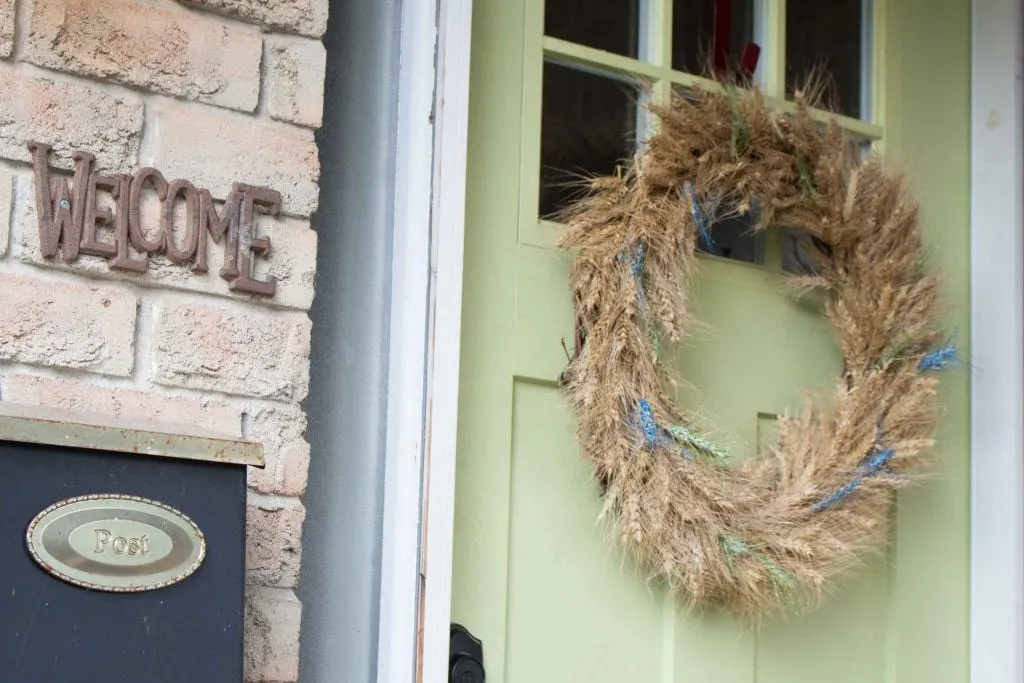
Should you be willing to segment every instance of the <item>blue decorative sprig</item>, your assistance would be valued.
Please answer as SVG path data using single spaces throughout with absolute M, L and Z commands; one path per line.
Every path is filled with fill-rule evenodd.
M 864 479 L 873 476 L 886 469 L 889 462 L 895 454 L 892 449 L 877 450 L 867 459 L 853 479 L 840 489 L 816 504 L 812 509 L 816 512 L 827 510 L 840 504 L 857 489 Z
M 647 313 L 647 306 L 643 289 L 642 276 L 645 265 L 646 251 L 646 245 L 642 242 L 637 242 L 631 247 L 622 251 L 618 254 L 617 259 L 620 263 L 629 262 L 630 266 L 630 271 L 634 279 L 637 290 L 637 294 L 638 302 L 642 312 Z
M 929 353 L 921 359 L 918 365 L 919 372 L 938 371 L 947 369 L 955 363 L 957 358 L 957 350 L 955 346 L 948 346 L 946 347 L 937 349 Z
M 678 447 L 671 433 L 659 424 L 648 401 L 641 398 L 638 403 L 637 415 L 635 419 L 635 426 L 642 435 L 644 443 L 651 447 Z M 692 460 L 693 454 L 684 449 L 679 449 L 684 458 Z
M 647 446 L 656 447 L 670 447 L 678 449 L 682 456 L 688 460 L 694 460 L 694 451 L 719 459 L 724 459 L 728 457 L 727 451 L 716 444 L 708 438 L 697 433 L 685 426 L 679 425 L 666 429 L 658 422 L 649 403 L 645 398 L 639 401 L 634 421 L 635 427 L 643 436 L 643 441 Z
M 634 276 L 638 277 L 642 274 L 645 264 L 646 251 L 644 243 L 640 242 L 635 247 L 633 257 L 631 264 L 631 271 Z
M 691 207 L 691 214 L 699 233 L 704 241 L 707 251 L 713 255 L 715 252 L 715 245 L 710 230 L 710 222 L 708 217 L 702 209 L 698 200 L 695 189 L 692 183 L 686 182 L 684 187 L 688 195 Z
M 664 431 L 656 421 L 649 403 L 644 399 L 639 400 L 639 423 L 644 435 L 645 440 L 648 445 L 655 446 L 659 445 L 664 442 Z

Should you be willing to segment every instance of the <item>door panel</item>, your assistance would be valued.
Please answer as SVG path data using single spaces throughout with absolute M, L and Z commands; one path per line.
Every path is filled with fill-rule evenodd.
M 894 546 L 839 583 L 825 606 L 810 615 L 771 621 L 755 632 L 721 612 L 686 613 L 658 582 L 653 582 L 611 541 L 607 524 L 598 520 L 600 493 L 574 442 L 574 416 L 556 384 L 572 346 L 573 318 L 567 283 L 567 256 L 553 249 L 558 226 L 537 219 L 541 84 L 544 42 L 539 33 L 540 0 L 476 0 L 473 35 L 468 192 L 452 617 L 483 639 L 488 680 L 497 683 L 662 681 L 667 682 L 756 683 L 965 680 L 966 628 L 921 615 L 966 615 L 965 382 L 956 377 L 949 388 L 951 419 L 944 431 L 940 472 L 952 481 L 902 496 Z M 772 439 L 774 416 L 799 408 L 807 391 L 828 393 L 841 363 L 818 301 L 788 297 L 779 268 L 756 266 L 706 257 L 694 296 L 707 332 L 693 337 L 671 360 L 691 384 L 678 399 L 699 409 L 736 460 L 752 457 Z M 916 53 L 903 45 L 944 38 L 947 45 L 966 45 L 966 0 L 946 4 L 942 13 L 923 0 L 876 0 L 878 54 L 889 55 L 876 89 L 887 148 L 903 153 L 932 149 L 914 122 L 927 112 L 928 82 L 966 92 L 966 79 L 947 79 L 917 66 Z M 954 248 L 966 242 L 966 188 L 957 184 L 958 166 L 910 165 L 924 206 L 926 236 L 955 246 L 939 252 L 944 264 L 966 266 L 965 256 Z M 966 115 L 932 116 L 932 135 L 955 148 L 951 156 L 966 164 Z M 951 299 L 965 298 L 966 267 L 951 278 Z M 944 644 L 940 652 L 921 658 L 931 637 Z M 954 213 L 946 222 L 934 220 L 939 205 Z M 929 515 L 942 520 L 944 532 L 929 524 Z
M 580 459 L 558 457 L 558 453 L 572 453 L 574 441 L 570 416 L 556 387 L 518 379 L 514 384 L 508 607 L 508 680 L 544 681 L 658 680 L 662 663 L 657 655 L 665 636 L 662 616 L 663 604 L 658 587 L 648 588 L 638 570 L 609 548 L 607 528 L 595 523 L 600 507 L 596 486 Z

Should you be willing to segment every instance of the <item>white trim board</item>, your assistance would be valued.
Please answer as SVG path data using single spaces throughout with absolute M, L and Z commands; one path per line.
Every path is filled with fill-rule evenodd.
M 472 0 L 439 0 L 437 69 L 432 227 L 432 314 L 428 370 L 427 443 L 424 481 L 423 582 L 420 682 L 425 683 L 447 683 L 448 675 L 457 431 L 459 384 L 467 152 L 469 105 Z
M 1024 256 L 1022 193 L 1024 186 L 1021 93 L 1021 0 L 973 0 L 971 136 L 971 568 L 970 651 L 971 679 L 974 683 L 1021 683 L 1024 679 L 1024 447 Z
M 387 442 L 384 488 L 383 544 L 377 681 L 382 683 L 447 682 L 448 668 L 454 511 L 455 460 L 460 355 L 464 217 L 468 121 L 470 37 L 472 0 L 406 0 L 403 4 L 396 171 L 396 195 L 390 333 Z
M 418 640 L 421 511 L 425 418 L 427 399 L 428 305 L 431 282 L 431 198 L 434 148 L 433 126 L 437 0 L 406 0 L 402 5 L 397 134 L 395 208 L 391 286 L 389 360 L 381 584 L 376 682 L 385 683 L 410 683 L 415 680 Z

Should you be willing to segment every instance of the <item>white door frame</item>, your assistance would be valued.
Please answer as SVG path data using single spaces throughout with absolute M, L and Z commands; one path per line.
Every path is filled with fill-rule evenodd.
M 448 678 L 448 662 L 454 510 L 455 459 L 460 353 L 464 222 L 468 121 L 470 33 L 473 0 L 403 0 L 402 9 L 397 140 L 395 219 L 391 290 L 387 429 L 384 486 L 383 548 L 376 680 L 382 683 L 444 683 Z
M 427 452 L 424 479 L 424 523 L 423 527 L 420 674 L 420 683 L 447 683 L 448 669 L 457 439 L 464 242 L 469 114 L 470 62 L 472 0 L 439 0 L 438 28 L 437 79 L 435 98 L 435 152 L 432 216 L 433 250 L 431 260 L 433 291 L 429 365 L 429 395 L 426 411 Z
M 1024 683 L 1024 233 L 1024 112 L 1022 108 L 1022 0 L 973 0 L 971 127 L 971 491 L 970 650 L 971 680 L 975 683 Z M 420 0 L 437 8 L 437 65 L 434 97 L 433 176 L 430 229 L 430 296 L 428 329 L 422 519 L 417 512 L 421 551 L 414 564 L 419 576 L 419 593 L 409 590 L 409 563 L 401 579 L 400 600 L 390 602 L 395 616 L 419 614 L 419 682 L 444 683 L 447 679 L 453 537 L 455 465 L 461 324 L 462 276 L 472 0 Z M 408 625 L 390 621 L 388 629 L 398 629 L 402 649 L 409 648 Z M 410 680 L 404 665 L 400 675 L 380 678 L 391 683 Z M 385 528 L 385 544 L 393 537 L 410 538 Z M 394 526 L 411 519 L 408 508 L 405 517 L 391 519 Z M 382 658 L 399 654 L 382 646 Z
M 431 201 L 434 152 L 434 95 L 437 0 L 405 0 L 402 5 L 397 118 L 394 224 L 392 259 L 382 534 L 381 573 L 376 680 L 380 683 L 412 683 L 417 665 L 422 478 L 425 449 L 424 407 L 428 400 L 427 372 L 429 348 L 427 336 L 431 280 Z
M 971 136 L 971 575 L 971 680 L 976 683 L 1021 683 L 1024 679 L 1024 470 L 1024 253 L 1022 195 L 1024 188 L 1022 107 L 1021 0 L 973 0 Z

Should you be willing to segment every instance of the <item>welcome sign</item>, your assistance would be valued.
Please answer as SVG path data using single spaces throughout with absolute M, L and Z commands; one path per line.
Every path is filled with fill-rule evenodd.
M 272 188 L 236 183 L 218 212 L 210 192 L 182 179 L 167 180 L 161 172 L 151 167 L 140 168 L 133 174 L 103 174 L 94 170 L 95 155 L 81 151 L 73 151 L 74 171 L 71 189 L 64 177 L 51 178 L 49 164 L 50 145 L 31 141 L 28 145 L 33 161 L 40 246 L 43 258 L 53 259 L 60 250 L 64 262 L 73 262 L 82 254 L 105 258 L 112 269 L 141 273 L 148 269 L 150 254 L 163 254 L 176 265 L 189 265 L 195 274 L 206 273 L 209 241 L 222 245 L 224 259 L 219 275 L 228 281 L 230 290 L 271 297 L 276 293 L 276 279 L 269 275 L 265 281 L 253 277 L 254 259 L 270 255 L 270 237 L 256 235 L 255 214 L 257 209 L 272 216 L 279 215 L 282 195 Z M 142 209 L 143 191 L 148 188 L 154 192 L 159 204 L 158 219 L 155 226 L 143 226 Z M 183 230 L 176 230 L 176 216 L 184 208 Z M 112 238 L 105 242 L 100 232 L 101 226 L 112 231 Z M 100 202 L 101 192 L 113 199 L 113 208 Z

